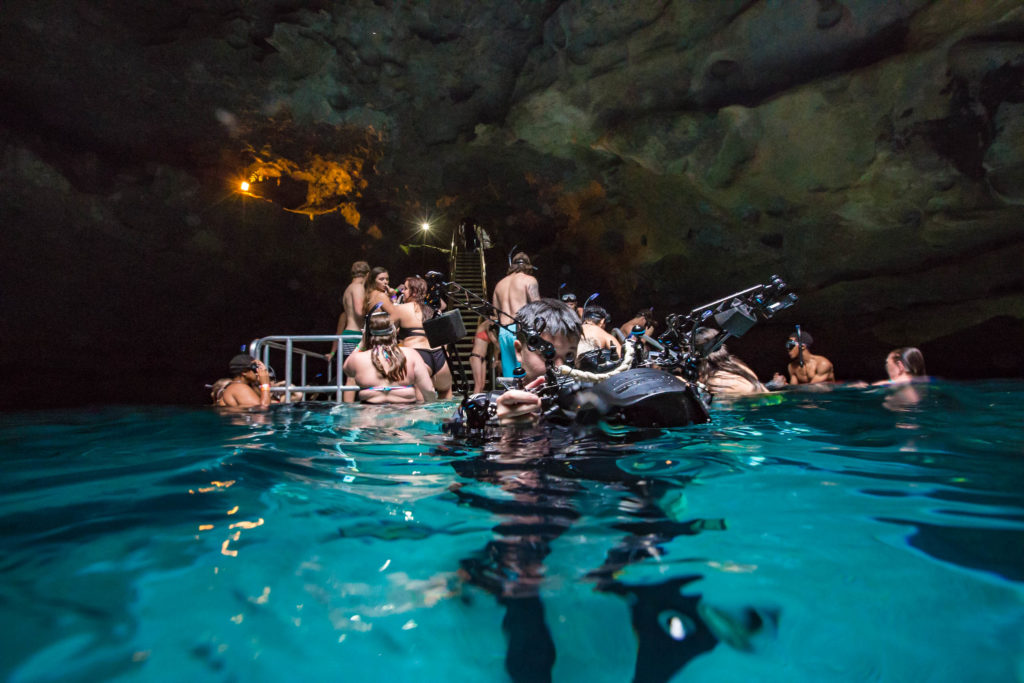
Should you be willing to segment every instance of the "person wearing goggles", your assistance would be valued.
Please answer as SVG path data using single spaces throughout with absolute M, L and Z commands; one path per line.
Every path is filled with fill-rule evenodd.
M 808 349 L 814 341 L 810 334 L 797 326 L 796 330 L 788 337 L 786 344 L 787 353 L 790 359 L 788 366 L 789 384 L 814 384 L 835 381 L 834 370 L 832 362 L 824 356 L 812 354 Z M 782 375 L 777 373 L 773 379 L 771 385 L 786 384 L 786 380 Z

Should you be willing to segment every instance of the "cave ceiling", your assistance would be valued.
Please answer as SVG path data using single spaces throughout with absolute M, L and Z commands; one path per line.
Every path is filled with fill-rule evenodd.
M 6 0 L 0 8 L 0 84 L 5 97 L 0 123 L 5 181 L 0 198 L 20 233 L 16 240 L 104 237 L 139 250 L 217 261 L 237 251 L 230 227 L 242 196 L 249 201 L 245 221 L 271 248 L 240 247 L 250 258 L 287 259 L 287 251 L 301 252 L 307 269 L 338 272 L 357 254 L 408 241 L 409 225 L 426 217 L 450 228 L 463 215 L 474 215 L 505 250 L 515 242 L 535 255 L 544 284 L 571 281 L 581 290 L 601 288 L 607 304 L 622 310 L 649 304 L 682 307 L 779 273 L 803 293 L 807 318 L 840 334 L 855 327 L 885 345 L 936 340 L 996 319 L 1024 321 L 1024 282 L 1024 9 L 1016 0 L 747 0 L 618 2 L 613 0 L 424 1 L 166 0 L 145 5 L 113 0 Z M 286 214 L 330 226 L 351 246 L 346 255 L 327 260 L 289 241 Z

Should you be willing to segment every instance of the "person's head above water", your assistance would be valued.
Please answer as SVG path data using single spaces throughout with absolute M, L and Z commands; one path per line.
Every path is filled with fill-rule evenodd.
M 525 305 L 516 313 L 517 337 L 515 344 L 516 355 L 525 370 L 527 383 L 543 375 L 546 369 L 545 353 L 550 354 L 550 359 L 554 365 L 571 364 L 575 359 L 575 354 L 582 332 L 582 323 L 573 308 L 562 302 L 549 298 L 543 298 Z
M 886 357 L 885 368 L 891 382 L 892 381 L 906 380 L 915 377 L 922 377 L 926 375 L 924 359 L 920 350 L 914 347 L 902 347 L 892 350 Z
M 396 329 L 393 324 L 388 313 L 381 309 L 378 303 L 365 318 L 362 347 L 368 349 L 378 346 L 386 346 L 394 343 L 396 335 Z
M 236 377 L 245 373 L 253 368 L 255 360 L 251 355 L 242 353 L 236 355 L 229 361 L 229 373 L 231 377 Z
M 801 329 L 799 332 L 795 331 L 789 335 L 786 345 L 787 351 L 790 358 L 798 358 L 802 346 L 804 350 L 808 350 L 814 340 L 809 333 Z

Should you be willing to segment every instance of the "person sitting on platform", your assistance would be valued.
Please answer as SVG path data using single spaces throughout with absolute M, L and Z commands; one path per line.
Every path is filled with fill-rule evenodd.
M 758 379 L 755 372 L 739 358 L 731 354 L 724 344 L 699 362 L 699 379 L 713 395 L 735 396 L 767 392 L 766 388 Z M 716 329 L 700 328 L 697 332 L 695 340 L 698 346 L 710 342 L 720 333 Z
M 416 350 L 428 367 L 439 399 L 450 399 L 452 394 L 452 375 L 442 347 L 431 348 L 423 326 L 424 321 L 432 319 L 436 314 L 435 310 L 424 302 L 427 291 L 427 282 L 418 276 L 407 277 L 404 283 L 404 303 L 393 304 L 392 318 L 400 328 L 397 337 L 403 347 Z
M 236 354 L 229 363 L 229 379 L 218 380 L 211 388 L 211 397 L 216 406 L 227 407 L 258 407 L 265 408 L 271 403 L 270 378 L 267 368 L 261 361 L 246 354 Z
M 591 351 L 605 349 L 613 349 L 615 358 L 621 357 L 622 345 L 617 339 L 605 330 L 609 317 L 607 310 L 592 303 L 583 310 L 582 323 L 582 336 L 579 343 L 577 353 L 581 354 Z
M 360 389 L 358 397 L 362 403 L 409 403 L 434 401 L 436 397 L 429 370 L 415 349 L 399 347 L 397 343 L 397 331 L 388 313 L 376 307 L 366 318 L 360 348 L 347 359 L 343 367 L 345 375 L 353 378 Z

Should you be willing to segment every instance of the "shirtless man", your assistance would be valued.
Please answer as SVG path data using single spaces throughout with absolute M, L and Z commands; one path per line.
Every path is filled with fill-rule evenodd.
M 590 351 L 600 349 L 614 349 L 617 356 L 621 357 L 621 343 L 604 329 L 609 318 L 608 312 L 602 307 L 595 305 L 590 305 L 584 309 L 582 320 L 582 335 L 578 346 L 577 355 Z
M 364 350 L 356 350 L 345 362 L 343 368 L 345 375 L 353 379 L 360 388 L 358 399 L 364 403 L 402 403 L 429 402 L 437 399 L 428 368 L 415 349 L 399 347 L 397 343 L 397 331 L 386 311 L 379 310 L 370 315 L 360 345 Z
M 359 342 L 362 335 L 363 301 L 365 293 L 364 284 L 365 279 L 370 270 L 368 263 L 364 261 L 356 261 L 351 268 L 351 281 L 344 291 L 342 298 L 343 310 L 338 320 L 336 334 L 342 336 L 342 347 L 343 359 L 349 355 Z M 328 355 L 333 356 L 337 350 L 336 342 Z
M 366 261 L 358 261 L 352 264 L 350 271 L 351 281 L 344 291 L 342 298 L 343 310 L 338 320 L 336 334 L 342 336 L 342 362 L 346 359 L 357 346 L 362 336 L 363 302 L 365 292 L 364 281 L 371 268 Z M 332 360 L 337 351 L 336 341 L 327 355 Z M 354 398 L 350 392 L 345 392 L 344 397 L 344 402 L 353 402 Z M 350 386 L 353 382 L 347 382 Z
M 213 385 L 212 397 L 215 405 L 225 407 L 257 407 L 266 408 L 271 403 L 270 378 L 269 373 L 264 363 L 246 354 L 238 354 L 232 358 L 229 364 L 229 373 L 232 379 L 219 381 Z
M 538 282 L 532 274 L 533 267 L 527 254 L 519 251 L 511 259 L 507 275 L 495 285 L 492 301 L 494 308 L 498 310 L 499 321 L 504 326 L 499 329 L 499 341 L 502 364 L 502 372 L 511 377 L 512 370 L 516 367 L 515 340 L 516 321 L 512 318 L 524 305 L 540 298 Z M 504 328 L 508 325 L 511 329 Z
M 812 354 L 807 349 L 813 342 L 811 335 L 805 331 L 801 331 L 798 326 L 798 330 L 790 335 L 786 344 L 787 352 L 791 360 L 788 365 L 789 379 L 789 384 L 813 384 L 835 381 L 833 365 L 826 357 Z M 778 372 L 773 379 L 772 385 L 785 384 L 785 379 Z

